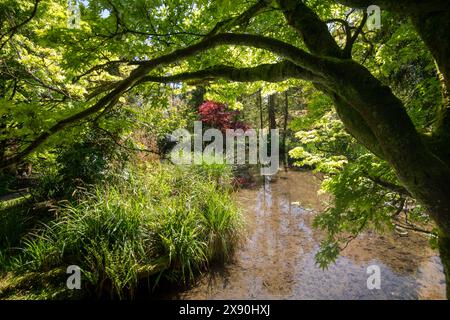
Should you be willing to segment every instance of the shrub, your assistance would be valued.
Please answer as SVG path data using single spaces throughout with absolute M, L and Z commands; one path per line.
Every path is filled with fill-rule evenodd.
M 206 101 L 201 105 L 200 105 L 198 113 L 202 122 L 214 128 L 224 131 L 227 129 L 241 129 L 245 131 L 249 129 L 249 126 L 246 124 L 237 120 L 239 112 L 235 110 L 229 110 L 226 105 L 218 102 L 212 101 Z
M 114 181 L 102 187 L 97 187 L 90 193 L 84 191 L 82 197 L 76 202 L 62 204 L 57 213 L 58 218 L 38 230 L 35 235 L 28 238 L 20 255 L 14 259 L 13 268 L 23 273 L 32 272 L 44 273 L 74 265 L 79 265 L 83 273 L 85 294 L 99 297 L 124 298 L 133 296 L 141 280 L 145 279 L 155 286 L 161 278 L 182 283 L 190 282 L 197 273 L 202 271 L 212 262 L 218 260 L 226 260 L 230 255 L 236 240 L 239 227 L 239 216 L 231 195 L 231 190 L 210 177 L 205 165 L 198 167 L 181 168 L 168 165 L 153 165 L 143 169 L 129 169 L 113 179 Z M 227 179 L 227 167 L 222 167 L 223 179 Z M 214 176 L 219 176 L 219 168 L 214 168 Z
M 81 136 L 80 140 L 70 145 L 55 149 L 51 157 L 53 162 L 46 163 L 44 166 L 38 164 L 38 178 L 32 190 L 33 198 L 37 201 L 46 201 L 50 199 L 59 199 L 70 198 L 72 194 L 78 187 L 102 183 L 106 181 L 129 160 L 129 153 L 116 145 L 110 138 L 106 138 L 94 131 Z

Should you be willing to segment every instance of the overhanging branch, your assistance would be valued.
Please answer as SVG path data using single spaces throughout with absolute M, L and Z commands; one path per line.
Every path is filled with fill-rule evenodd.
M 280 82 L 289 79 L 300 79 L 315 82 L 322 82 L 324 79 L 296 65 L 289 61 L 283 61 L 275 64 L 263 64 L 255 67 L 243 68 L 238 68 L 221 65 L 206 69 L 193 72 L 187 72 L 169 76 L 158 76 L 152 75 L 146 76 L 136 83 L 136 85 L 146 82 L 153 82 L 170 83 L 188 81 L 202 81 L 200 80 L 210 81 L 218 79 L 223 79 L 238 82 L 253 82 L 257 81 L 276 82 Z
M 288 23 L 291 27 L 299 33 L 308 49 L 314 54 L 339 58 L 341 56 L 342 52 L 338 45 L 329 31 L 327 24 L 320 19 L 317 14 L 301 1 L 293 0 L 278 0 L 278 3 L 283 12 Z
M 38 6 L 41 0 L 35 0 L 33 8 L 31 13 L 29 17 L 27 18 L 22 22 L 12 27 L 4 33 L 0 35 L 0 40 L 1 42 L 6 35 L 7 37 L 6 41 L 2 42 L 0 46 L 0 50 L 3 49 L 3 48 L 6 44 L 14 35 L 19 29 L 28 23 L 36 16 L 38 8 Z
M 230 31 L 233 27 L 237 26 L 241 26 L 246 27 L 249 23 L 251 19 L 260 13 L 265 9 L 266 9 L 270 1 L 271 0 L 260 0 L 251 6 L 245 11 L 241 14 L 235 17 L 231 18 L 218 22 L 214 28 L 209 33 L 206 37 L 210 37 L 218 34 Z
M 17 154 L 3 161 L 0 165 L 0 169 L 7 167 L 20 161 L 33 152 L 46 141 L 51 136 L 61 131 L 69 125 L 81 120 L 104 109 L 113 107 L 121 95 L 131 88 L 151 71 L 158 67 L 174 63 L 192 56 L 222 45 L 231 45 L 252 47 L 267 50 L 286 59 L 310 72 L 318 71 L 319 76 L 322 71 L 322 59 L 312 55 L 294 46 L 279 40 L 263 36 L 247 34 L 239 34 L 225 33 L 216 35 L 201 41 L 196 44 L 186 47 L 147 61 L 133 62 L 134 65 L 138 65 L 127 78 L 119 82 L 115 88 L 100 99 L 91 107 L 67 118 L 59 121 L 36 137 L 27 147 Z
M 364 25 L 366 24 L 368 17 L 368 16 L 367 12 L 363 12 L 363 17 L 361 21 L 359 26 L 356 29 L 353 35 L 349 38 L 347 38 L 347 42 L 344 49 L 343 50 L 343 57 L 346 58 L 351 58 L 353 46 L 357 39 L 360 34 L 362 33 Z
M 321 65 L 322 59 L 299 48 L 280 40 L 260 35 L 246 34 L 222 33 L 203 40 L 191 46 L 176 50 L 171 53 L 167 54 L 151 60 L 134 62 L 132 64 L 141 66 L 134 71 L 134 76 L 149 72 L 155 68 L 160 66 L 167 65 L 220 46 L 225 45 L 246 46 L 269 51 L 292 62 L 297 65 L 313 72 L 321 72 Z
M 335 0 L 340 4 L 354 8 L 366 8 L 372 5 L 377 5 L 384 9 L 401 13 L 408 15 L 408 14 L 422 12 L 430 12 L 442 10 L 444 8 L 448 7 L 448 0 Z

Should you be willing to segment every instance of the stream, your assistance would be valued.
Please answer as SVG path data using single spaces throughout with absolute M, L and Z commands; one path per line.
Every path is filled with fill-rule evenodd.
M 315 258 L 323 232 L 313 229 L 312 224 L 315 215 L 324 209 L 325 195 L 318 195 L 320 181 L 312 172 L 292 171 L 283 171 L 274 178 L 266 177 L 264 182 L 251 188 L 239 190 L 237 194 L 238 202 L 244 213 L 246 226 L 242 242 L 236 251 L 234 259 L 223 268 L 204 274 L 195 285 L 183 292 L 177 294 L 177 299 L 445 299 L 445 280 L 441 263 L 438 253 L 430 248 L 427 238 L 423 235 L 411 232 L 402 236 L 395 233 L 379 234 L 372 232 L 365 232 L 349 244 L 334 264 L 323 270 L 316 265 Z M 372 265 L 378 265 L 381 271 L 381 289 L 367 289 L 367 268 Z

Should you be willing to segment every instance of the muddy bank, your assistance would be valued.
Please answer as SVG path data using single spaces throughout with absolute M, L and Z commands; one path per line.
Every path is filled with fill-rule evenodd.
M 245 237 L 232 262 L 223 269 L 205 275 L 190 289 L 177 294 L 175 298 L 188 299 L 445 299 L 445 282 L 441 263 L 436 251 L 430 250 L 426 236 L 414 233 L 408 235 L 364 233 L 350 244 L 336 262 L 326 270 L 321 270 L 315 263 L 314 257 L 323 234 L 311 227 L 314 216 L 324 208 L 324 196 L 318 196 L 317 192 L 320 181 L 310 172 L 290 172 L 281 172 L 275 179 L 253 188 L 240 190 L 237 196 L 241 207 L 244 211 L 247 223 Z M 367 290 L 367 267 L 371 265 L 378 265 L 381 270 L 381 290 Z

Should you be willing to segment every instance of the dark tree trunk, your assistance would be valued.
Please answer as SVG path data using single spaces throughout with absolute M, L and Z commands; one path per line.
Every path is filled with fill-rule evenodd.
M 262 96 L 262 92 L 260 89 L 257 94 L 257 102 L 259 110 L 260 122 L 260 129 L 262 130 L 264 128 L 263 113 Z
M 437 149 L 441 158 L 448 166 L 450 162 L 450 55 L 450 3 L 447 3 L 447 10 L 419 13 L 411 15 L 411 19 L 416 29 L 435 59 L 438 67 L 438 75 L 441 83 L 443 100 L 437 118 L 437 126 L 435 129 L 435 134 L 437 142 Z M 438 196 L 434 199 L 430 199 L 430 205 L 432 212 L 432 216 L 439 216 L 438 220 L 445 220 L 442 222 L 436 221 L 440 227 L 442 232 L 439 239 L 439 250 L 444 269 L 446 279 L 447 299 L 450 299 L 450 197 L 450 192 L 448 192 L 446 198 L 442 199 Z M 441 181 L 435 186 L 438 188 L 448 188 L 450 182 L 450 178 L 445 181 Z
M 275 94 L 271 94 L 268 98 L 268 111 L 269 125 L 269 129 L 275 129 L 277 128 L 276 119 L 276 96 Z
M 443 103 L 440 111 L 438 115 L 438 121 L 437 134 L 443 135 L 447 138 L 450 137 L 450 56 L 450 1 L 447 10 L 441 10 L 426 12 L 420 12 L 411 14 L 410 16 L 415 28 L 433 56 L 438 67 L 439 77 L 441 82 L 443 95 Z
M 439 79 L 442 86 L 443 103 L 437 114 L 437 122 L 431 139 L 424 137 L 418 139 L 417 134 L 411 130 L 410 121 L 404 116 L 398 117 L 403 106 L 395 100 L 392 93 L 384 92 L 378 85 L 369 85 L 370 81 L 364 83 L 365 79 L 359 79 L 360 87 L 356 82 L 354 88 L 371 93 L 366 96 L 368 102 L 372 95 L 386 105 L 399 105 L 386 111 L 384 119 L 373 106 L 354 110 L 350 107 L 358 104 L 346 95 L 335 94 L 334 100 L 338 102 L 337 109 L 348 129 L 359 140 L 370 149 L 388 161 L 394 168 L 400 180 L 408 190 L 425 208 L 436 223 L 441 232 L 439 239 L 439 249 L 446 276 L 447 292 L 447 298 L 450 298 L 450 117 L 450 1 L 446 0 L 413 1 L 407 0 L 392 1 L 388 0 L 337 0 L 340 2 L 355 7 L 366 7 L 371 4 L 376 4 L 385 9 L 409 16 L 415 28 L 436 61 Z M 376 117 L 365 114 L 362 109 L 371 110 Z M 364 118 L 368 128 L 359 121 Z M 373 123 L 367 118 L 378 118 Z M 396 123 L 401 130 L 395 130 Z M 378 142 L 379 148 L 373 143 Z M 381 129 L 377 128 L 377 122 Z
M 283 129 L 282 148 L 281 152 L 285 155 L 285 159 L 286 161 L 287 153 L 287 149 L 286 145 L 287 139 L 287 132 L 288 118 L 289 108 L 288 91 L 285 91 L 284 96 L 284 101 L 283 120 Z
M 205 101 L 204 97 L 206 92 L 206 90 L 204 86 L 196 86 L 196 87 L 191 93 L 191 97 L 189 101 L 189 105 L 194 109 L 197 111 L 198 111 L 199 106 Z

